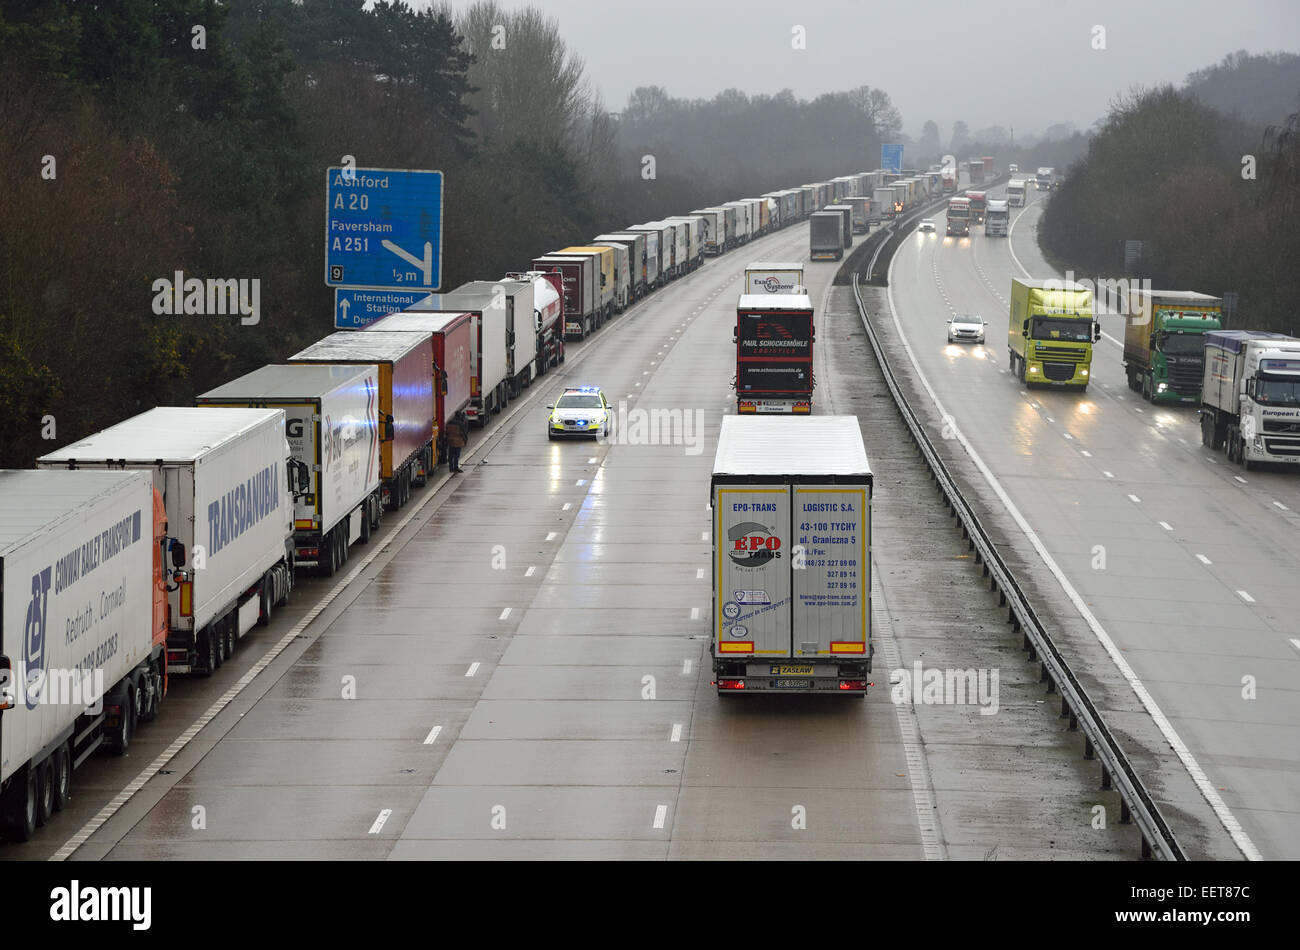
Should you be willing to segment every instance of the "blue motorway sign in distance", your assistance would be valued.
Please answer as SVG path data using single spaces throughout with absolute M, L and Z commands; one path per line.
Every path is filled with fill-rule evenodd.
M 419 288 L 428 293 L 439 289 L 441 283 L 443 176 L 441 171 L 332 167 L 327 169 L 326 285 L 381 289 Z
M 903 144 L 881 144 L 881 169 L 888 172 L 901 173 L 903 156 Z
M 379 290 L 350 287 L 336 288 L 335 329 L 361 329 L 388 315 L 405 309 L 427 296 L 427 292 L 420 290 Z

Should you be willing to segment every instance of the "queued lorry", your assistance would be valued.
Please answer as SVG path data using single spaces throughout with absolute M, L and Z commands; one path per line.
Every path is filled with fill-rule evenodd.
M 1061 280 L 1035 281 L 1012 279 L 1008 338 L 1009 368 L 1013 375 L 1029 388 L 1039 385 L 1087 390 L 1094 343 L 1100 339 L 1101 328 L 1094 316 L 1092 291 L 1082 285 Z
M 693 214 L 666 218 L 664 222 L 679 227 L 679 241 L 684 230 L 684 256 L 682 260 L 683 274 L 692 272 L 703 264 L 704 242 L 706 223 L 704 216 Z
M 737 412 L 744 414 L 811 414 L 814 384 L 813 361 L 815 336 L 814 313 L 810 297 L 801 291 L 784 294 L 741 294 L 737 304 L 737 321 L 733 336 L 736 347 L 736 374 Z
M 742 294 L 747 295 L 799 294 L 806 293 L 803 283 L 803 264 L 798 262 L 752 262 L 745 268 Z
M 871 628 L 870 519 L 873 478 L 856 416 L 813 416 L 806 419 L 725 416 L 722 420 L 710 484 L 712 519 L 712 633 L 710 640 L 714 684 L 719 695 L 758 692 L 831 693 L 866 696 L 874 651 Z
M 564 361 L 562 275 L 558 272 L 525 271 L 507 273 L 504 279 L 532 281 L 533 289 L 535 356 L 533 363 L 535 376 L 541 376 Z M 521 325 L 516 332 L 516 348 L 521 349 L 519 338 L 526 338 L 526 331 Z M 439 359 L 435 340 L 435 363 Z
M 701 217 L 704 221 L 704 232 L 702 253 L 707 256 L 717 256 L 723 253 L 727 247 L 726 210 L 714 207 L 694 210 L 691 214 Z
M 1222 308 L 1221 298 L 1190 291 L 1154 291 L 1134 287 L 1127 295 L 1123 361 L 1130 390 L 1141 393 L 1146 401 L 1200 404 L 1205 356 L 1204 333 L 1221 328 Z
M 574 257 L 552 254 L 532 259 L 529 269 L 544 272 L 558 272 L 561 276 L 564 321 L 563 334 L 565 340 L 581 340 L 603 325 L 603 316 L 599 306 L 598 277 L 598 261 L 590 255 Z M 648 242 L 648 254 L 654 254 L 657 268 L 657 242 Z M 501 367 L 504 375 L 504 353 Z
M 611 319 L 616 310 L 615 301 L 616 286 L 615 269 L 615 257 L 612 247 L 585 245 L 583 246 L 572 246 L 553 252 L 550 257 L 591 257 L 594 261 L 596 307 L 600 315 L 597 324 L 599 326 Z
M 380 470 L 382 502 L 390 510 L 398 510 L 409 500 L 411 487 L 424 485 L 433 469 L 434 413 L 433 377 L 430 370 L 433 360 L 430 339 L 416 335 L 367 329 L 362 331 L 339 331 L 324 338 L 290 357 L 287 362 L 297 364 L 318 364 L 375 365 L 378 369 L 378 404 L 380 431 Z M 346 560 L 346 549 L 339 554 Z
M 379 526 L 383 509 L 380 479 L 380 431 L 378 415 L 378 367 L 374 365 L 342 365 L 270 364 L 196 397 L 197 406 L 275 408 L 284 411 L 286 436 L 292 456 L 308 471 L 306 489 L 294 497 L 293 530 L 296 567 L 315 567 L 322 576 L 332 576 L 346 559 L 346 551 L 355 543 L 365 543 Z
M 432 361 L 431 374 L 434 384 L 434 451 L 437 464 L 447 459 L 447 425 L 461 411 L 467 414 L 472 399 L 476 350 L 475 346 L 478 314 L 463 312 L 425 312 L 406 310 L 388 316 L 372 325 L 366 332 L 394 332 L 417 333 L 428 336 L 431 344 Z M 557 315 L 550 331 L 553 336 L 558 320 Z
M 295 499 L 312 486 L 306 466 L 291 456 L 283 409 L 221 407 L 157 407 L 37 459 L 38 469 L 146 471 L 163 501 L 173 563 L 172 582 L 167 589 L 166 673 L 210 675 L 233 653 L 238 641 L 257 625 L 268 623 L 274 607 L 285 604 L 293 587 L 295 562 L 294 517 Z
M 817 211 L 810 216 L 810 259 L 814 261 L 819 260 L 841 260 L 844 252 L 842 215 L 835 211 Z
M 1013 179 L 1008 182 L 1006 190 L 1008 205 L 1015 207 L 1024 207 L 1026 200 L 1026 182 L 1021 179 Z
M 1294 467 L 1300 464 L 1300 339 L 1267 331 L 1211 330 L 1204 334 L 1205 361 L 1200 414 L 1203 444 L 1215 450 L 1225 448 L 1228 460 L 1241 464 L 1250 471 L 1262 463 L 1274 463 Z
M 1009 207 L 1006 200 L 989 198 L 986 205 L 985 230 L 985 236 L 1000 236 L 1007 237 L 1009 233 Z
M 984 225 L 987 208 L 987 193 L 983 191 L 973 191 L 967 190 L 966 195 L 970 203 L 971 219 L 972 225 Z
M 660 287 L 676 277 L 674 248 L 676 240 L 676 229 L 666 224 L 652 222 L 647 224 L 630 226 L 626 231 L 636 233 L 644 233 L 647 238 L 647 255 L 653 254 L 656 260 L 655 269 L 658 273 Z
M 646 245 L 646 236 L 645 232 L 625 233 L 600 234 L 593 240 L 600 245 L 622 245 L 627 251 L 627 263 L 629 270 L 629 305 L 645 296 L 654 284 L 648 279 Z M 653 273 L 657 278 L 657 268 Z
M 138 723 L 154 719 L 167 687 L 168 596 L 171 567 L 181 568 L 186 553 L 167 533 L 167 517 L 161 497 L 148 471 L 94 471 L 0 470 L 0 677 L 0 819 L 8 840 L 26 841 L 70 800 L 72 773 L 99 748 L 125 755 Z
M 854 234 L 863 234 L 869 231 L 871 219 L 871 198 L 864 196 L 851 196 L 844 201 L 852 210 L 852 230 Z
M 873 190 L 871 205 L 873 222 L 878 224 L 883 221 L 892 220 L 896 215 L 894 204 L 895 197 L 892 187 L 882 186 Z

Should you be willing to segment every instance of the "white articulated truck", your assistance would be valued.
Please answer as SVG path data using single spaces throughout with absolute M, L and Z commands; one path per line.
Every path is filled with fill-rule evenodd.
M 1212 330 L 1204 333 L 1205 358 L 1200 410 L 1203 444 L 1214 449 L 1226 448 L 1227 458 L 1253 470 L 1260 462 L 1300 466 L 1300 339 L 1266 331 Z
M 8 839 L 25 841 L 69 800 L 72 771 L 101 746 L 125 754 L 137 722 L 154 718 L 166 686 L 167 603 L 163 579 L 166 519 L 150 476 L 144 472 L 28 471 L 0 471 L 0 675 L 6 676 L 0 708 L 0 809 Z M 173 552 L 172 565 L 184 562 L 183 552 Z
M 794 294 L 806 293 L 803 287 L 803 264 L 796 262 L 753 262 L 746 266 L 744 285 L 741 291 L 741 295 Z
M 269 622 L 272 607 L 286 602 L 293 585 L 294 543 L 293 532 L 294 496 L 309 487 L 305 466 L 293 459 L 287 442 L 284 411 L 277 409 L 194 407 L 157 407 L 38 459 L 39 468 L 143 470 L 149 472 L 164 501 L 169 532 L 190 554 L 191 568 L 178 572 L 168 600 L 171 629 L 167 641 L 167 671 L 210 675 L 232 654 L 238 640 L 256 625 Z
M 315 567 L 322 576 L 332 576 L 346 559 L 340 554 L 354 543 L 365 543 L 382 518 L 378 367 L 343 364 L 288 364 L 266 366 L 197 397 L 198 406 L 277 407 L 285 412 L 287 440 L 294 457 L 310 470 L 310 488 L 295 499 L 294 524 L 296 564 Z
M 773 417 L 724 415 L 711 480 L 713 539 L 711 656 L 718 695 L 740 692 L 808 692 L 866 695 L 872 658 L 870 598 L 870 508 L 873 480 L 856 416 Z

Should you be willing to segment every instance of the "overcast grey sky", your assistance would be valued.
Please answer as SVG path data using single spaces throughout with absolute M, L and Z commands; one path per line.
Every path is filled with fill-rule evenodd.
M 1227 53 L 1243 48 L 1253 53 L 1300 49 L 1300 0 L 986 0 L 917 0 L 889 3 L 836 0 L 541 0 L 533 4 L 504 0 L 503 7 L 537 6 L 555 20 L 611 111 L 619 111 L 635 86 L 660 84 L 675 96 L 707 98 L 728 87 L 769 95 L 789 86 L 800 99 L 865 84 L 886 90 L 902 114 L 905 132 L 916 137 L 926 119 L 937 121 L 945 144 L 954 120 L 963 118 L 973 130 L 996 124 L 1036 133 L 1059 121 L 1071 121 L 1082 130 L 1104 114 L 1111 98 L 1136 84 L 1181 83 L 1188 72 L 1219 61 Z M 792 29 L 798 24 L 806 29 L 807 49 L 791 49 Z M 1094 27 L 1104 27 L 1105 50 L 1093 50 Z M 450 0 L 454 10 L 469 6 L 469 0 Z

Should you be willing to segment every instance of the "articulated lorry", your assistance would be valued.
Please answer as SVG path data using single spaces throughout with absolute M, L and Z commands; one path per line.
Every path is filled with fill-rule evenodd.
M 563 334 L 565 340 L 581 340 L 601 326 L 603 321 L 598 284 L 599 262 L 592 256 L 570 257 L 552 253 L 535 259 L 530 264 L 530 270 L 561 273 L 564 321 Z M 650 269 L 658 278 L 658 232 L 645 232 L 647 236 L 647 253 L 652 265 Z
M 298 364 L 375 364 L 378 368 L 378 401 L 381 437 L 380 448 L 380 471 L 383 503 L 391 510 L 398 510 L 409 500 L 411 486 L 424 486 L 433 469 L 434 451 L 434 391 L 431 367 L 433 361 L 431 341 L 427 336 L 367 329 L 363 331 L 340 331 L 324 338 L 289 358 L 288 362 Z M 346 549 L 340 555 L 346 559 Z
M 836 203 L 828 205 L 823 209 L 823 213 L 835 212 L 841 216 L 841 237 L 843 250 L 853 247 L 852 209 L 849 205 Z
M 1026 184 L 1024 180 L 1018 179 L 1014 179 L 1008 182 L 1006 191 L 1008 206 L 1021 207 L 1025 206 L 1026 196 Z
M 1264 331 L 1213 330 L 1204 334 L 1205 360 L 1200 412 L 1203 444 L 1215 450 L 1225 447 L 1228 459 L 1252 470 L 1262 463 L 1276 463 L 1294 467 L 1300 465 L 1300 339 Z
M 811 414 L 814 387 L 813 360 L 815 333 L 813 306 L 805 292 L 773 295 L 741 294 L 737 307 L 737 322 L 734 337 L 737 347 L 737 370 L 736 374 L 737 412 L 744 413 Z
M 461 411 L 469 412 L 473 391 L 476 334 L 478 315 L 474 313 L 419 312 L 407 310 L 389 316 L 373 324 L 366 332 L 401 332 L 422 334 L 430 339 L 433 363 L 431 369 L 435 398 L 434 437 L 435 458 L 440 463 L 447 458 L 447 424 Z M 552 335 L 558 319 L 556 315 L 552 320 Z
M 896 215 L 894 208 L 894 194 L 891 187 L 877 187 L 872 191 L 871 212 L 873 222 L 879 223 L 893 219 Z
M 746 266 L 742 294 L 762 296 L 778 294 L 806 294 L 803 285 L 803 264 L 796 262 L 753 262 Z
M 167 513 L 147 471 L 25 471 L 0 471 L 0 676 L 6 677 L 0 695 L 0 817 L 8 840 L 26 841 L 69 801 L 73 771 L 101 747 L 125 755 L 138 722 L 154 719 L 166 690 L 166 666 L 168 558 L 175 567 L 183 565 L 185 553 L 166 536 Z
M 987 209 L 987 193 L 983 191 L 966 191 L 966 196 L 970 202 L 971 220 L 972 225 L 983 225 Z
M 265 366 L 197 397 L 197 405 L 281 409 L 285 414 L 287 438 L 292 455 L 309 473 L 305 491 L 294 498 L 295 565 L 316 567 L 323 576 L 332 576 L 343 563 L 342 553 L 355 543 L 365 543 L 380 523 L 383 511 L 380 472 L 380 430 L 378 416 L 378 366 L 285 364 Z
M 717 694 L 764 692 L 826 693 L 865 696 L 872 664 L 870 592 L 870 510 L 873 480 L 856 416 L 816 416 L 805 419 L 723 416 L 711 479 L 713 541 L 711 654 Z
M 615 256 L 612 248 L 604 246 L 572 246 L 553 252 L 552 257 L 561 257 L 592 258 L 595 263 L 594 275 L 595 279 L 596 307 L 600 315 L 597 322 L 598 327 L 614 316 L 616 287 L 615 272 Z
M 841 260 L 843 256 L 842 217 L 837 211 L 817 211 L 810 216 L 810 260 Z
M 1029 388 L 1039 385 L 1087 389 L 1094 342 L 1100 339 L 1100 325 L 1094 318 L 1092 292 L 1082 285 L 1064 281 L 1024 281 L 1012 279 L 1008 343 L 1010 372 Z
M 1205 354 L 1204 333 L 1221 328 L 1221 298 L 1189 291 L 1150 291 L 1135 288 L 1127 294 L 1123 360 L 1130 389 L 1141 393 L 1146 401 L 1200 404 Z
M 646 234 L 642 232 L 628 233 L 616 232 L 599 235 L 594 239 L 598 244 L 607 245 L 621 244 L 628 252 L 630 291 L 629 303 L 637 301 L 647 294 L 652 285 L 647 278 Z
M 986 208 L 985 227 L 985 236 L 1008 236 L 1009 230 L 1009 208 L 1006 200 L 988 199 Z
M 703 218 L 705 222 L 705 229 L 702 252 L 708 256 L 718 256 L 726 250 L 726 217 L 725 210 L 720 208 L 706 208 L 692 211 L 691 215 L 697 215 Z
M 311 488 L 306 466 L 291 457 L 283 410 L 221 407 L 157 407 L 40 458 L 36 464 L 43 469 L 146 471 L 164 502 L 168 534 L 179 543 L 168 598 L 167 672 L 211 675 L 233 652 L 238 641 L 257 625 L 268 623 L 273 607 L 286 603 L 294 583 L 295 547 L 293 526 L 295 498 Z M 191 567 L 182 568 L 184 551 L 190 554 Z
M 852 229 L 854 234 L 863 234 L 869 232 L 871 216 L 871 198 L 864 196 L 851 196 L 844 201 L 852 210 Z

